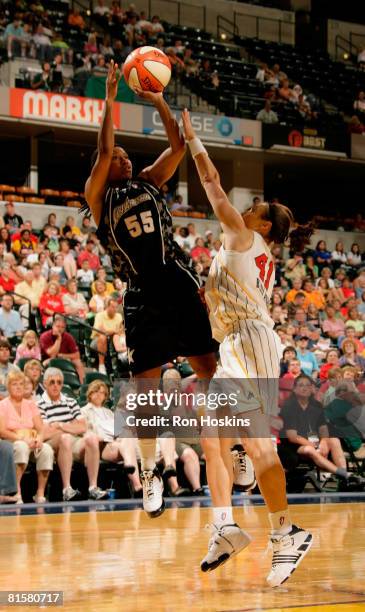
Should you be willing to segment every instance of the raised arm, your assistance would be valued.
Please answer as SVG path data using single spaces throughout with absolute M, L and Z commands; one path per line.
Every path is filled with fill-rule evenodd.
M 155 106 L 158 111 L 165 129 L 170 146 L 159 157 L 151 166 L 147 167 L 140 173 L 140 177 L 153 183 L 159 188 L 173 176 L 185 153 L 185 140 L 179 128 L 178 122 L 174 118 L 168 105 L 164 99 L 162 93 L 144 92 L 136 88 L 135 92 L 143 99 L 151 101 Z
M 200 140 L 197 138 L 191 123 L 189 112 L 185 109 L 182 114 L 184 133 L 190 149 L 203 187 L 216 216 L 222 225 L 222 228 L 226 238 L 225 244 L 226 248 L 236 250 L 245 250 L 252 244 L 252 231 L 246 228 L 244 221 L 240 213 L 230 202 L 226 194 L 221 185 L 219 173 L 207 153 Z
M 98 154 L 90 175 L 85 184 L 85 197 L 92 213 L 96 224 L 99 225 L 102 212 L 102 206 L 106 183 L 112 158 L 114 146 L 113 109 L 113 105 L 117 94 L 120 75 L 118 71 L 118 65 L 111 60 L 106 82 L 106 96 L 101 125 L 98 136 Z

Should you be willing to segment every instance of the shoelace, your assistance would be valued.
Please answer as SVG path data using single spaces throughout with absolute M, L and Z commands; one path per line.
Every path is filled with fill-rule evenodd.
M 152 497 L 154 493 L 153 488 L 153 482 L 154 476 L 153 472 L 147 472 L 143 477 L 144 482 L 145 480 L 146 486 L 146 494 L 148 498 Z
M 242 473 L 246 473 L 246 454 L 241 451 L 242 452 L 238 452 L 238 457 L 239 471 Z

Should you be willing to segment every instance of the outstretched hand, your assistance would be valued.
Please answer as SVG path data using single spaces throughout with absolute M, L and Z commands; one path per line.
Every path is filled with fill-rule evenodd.
M 187 141 L 192 140 L 196 135 L 192 125 L 189 111 L 186 109 L 184 109 L 181 116 L 182 118 L 184 134 Z
M 146 100 L 156 105 L 163 100 L 163 96 L 162 92 L 159 92 L 145 91 L 138 87 L 133 87 L 133 92 L 137 95 L 142 99 Z
M 116 64 L 111 59 L 110 64 L 108 71 L 106 82 L 106 98 L 109 100 L 115 100 L 118 91 L 118 87 L 119 81 L 121 77 L 121 72 L 118 68 L 118 64 Z

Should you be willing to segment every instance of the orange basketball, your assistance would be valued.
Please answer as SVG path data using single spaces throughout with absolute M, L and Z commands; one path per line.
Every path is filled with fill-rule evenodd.
M 156 48 L 149 46 L 143 46 L 130 53 L 125 62 L 123 68 L 124 77 L 128 85 L 132 88 L 137 87 L 145 91 L 160 92 L 168 85 L 171 77 L 171 65 L 169 59 L 163 52 Z

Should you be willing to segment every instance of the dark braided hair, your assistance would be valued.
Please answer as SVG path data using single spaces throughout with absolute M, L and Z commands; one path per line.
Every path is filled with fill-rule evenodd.
M 291 231 L 291 227 L 295 225 L 295 222 L 293 214 L 289 208 L 282 204 L 278 203 L 269 203 L 268 206 L 267 220 L 271 221 L 272 225 L 269 236 L 272 241 L 277 244 L 283 244 L 289 247 L 290 250 L 294 252 L 302 252 L 305 247 L 310 243 L 310 239 L 314 232 L 314 226 L 311 222 L 305 225 L 296 225 Z

